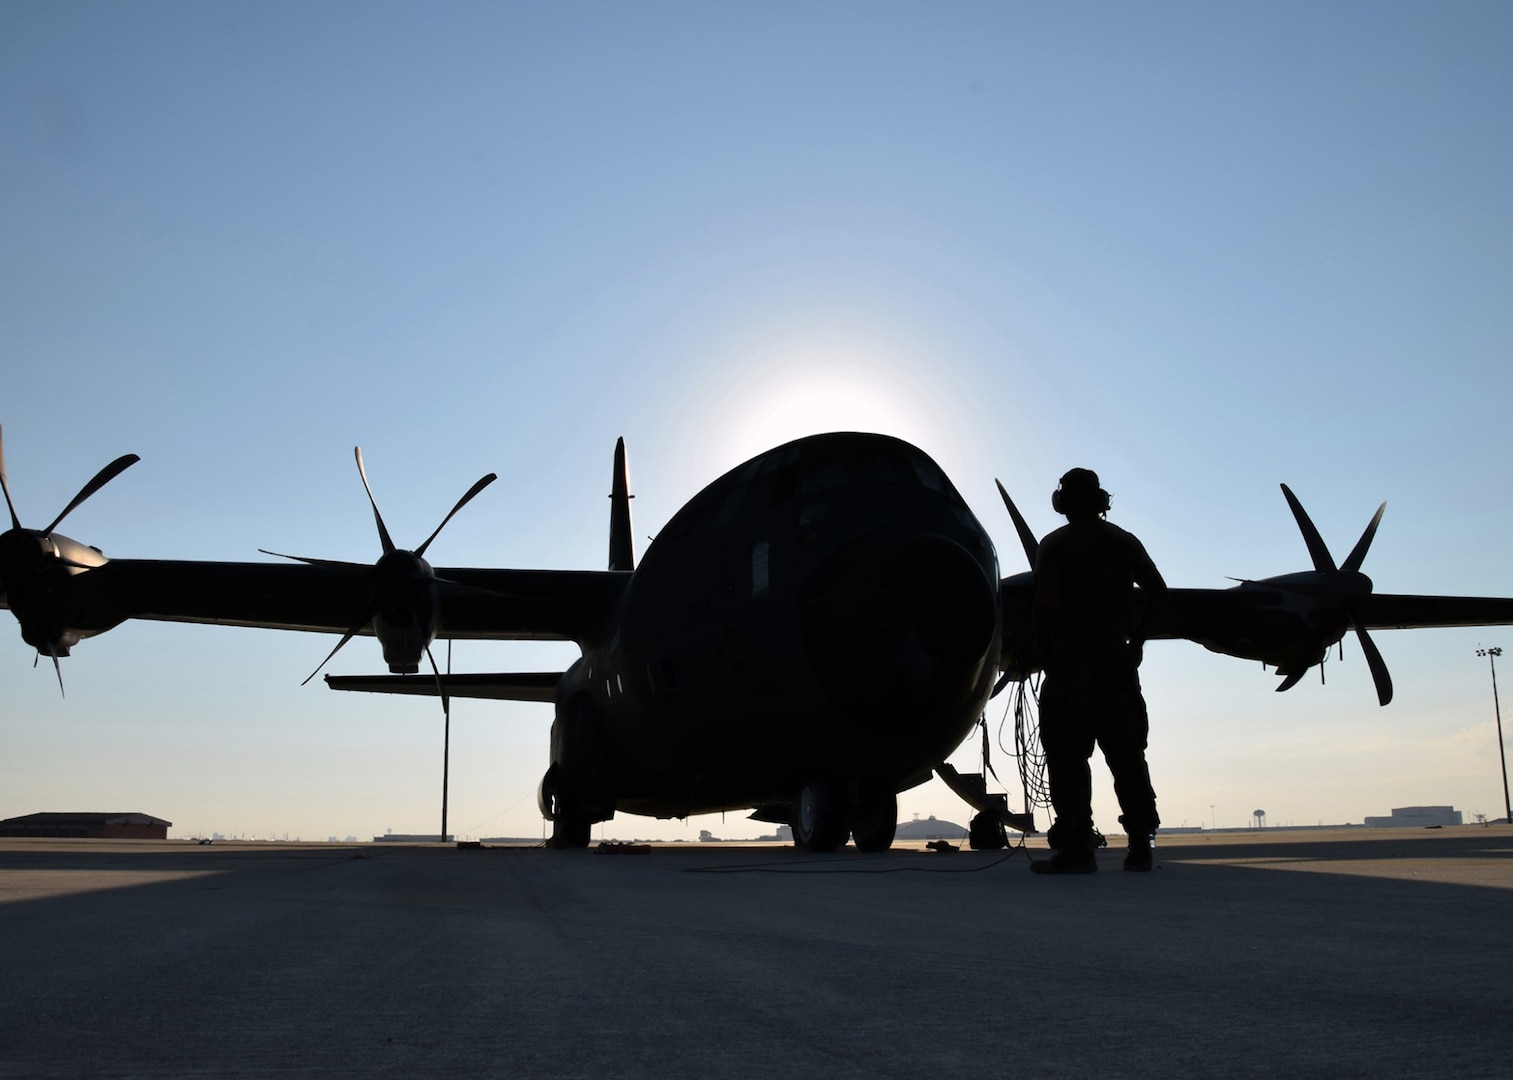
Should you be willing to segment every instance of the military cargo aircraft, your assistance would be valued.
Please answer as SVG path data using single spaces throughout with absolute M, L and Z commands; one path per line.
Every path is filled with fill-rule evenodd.
M 138 459 L 128 454 L 102 469 L 45 529 L 23 528 L 0 463 L 11 528 L 0 536 L 0 601 L 16 615 L 25 642 L 57 664 L 77 642 L 133 618 L 341 633 L 327 661 L 355 636 L 377 636 L 391 675 L 326 677 L 335 689 L 551 702 L 556 710 L 539 800 L 558 847 L 584 847 L 592 825 L 619 812 L 668 817 L 737 809 L 792 826 L 798 847 L 831 851 L 852 838 L 860 850 L 886 850 L 895 835 L 898 793 L 927 780 L 966 737 L 996 690 L 1030 676 L 1032 571 L 1001 578 L 992 539 L 943 471 L 923 451 L 895 437 L 850 432 L 812 435 L 769 450 L 717 478 L 676 513 L 635 562 L 623 439 L 613 457 L 608 569 L 600 571 L 432 567 L 423 556 L 446 522 L 495 477 L 482 477 L 418 549 L 397 548 L 371 495 L 360 450 L 354 452 L 384 552 L 374 565 L 286 555 L 296 564 L 114 559 L 54 531 L 68 513 Z M 1513 599 L 1376 595 L 1360 568 L 1382 514 L 1380 509 L 1344 563 L 1337 565 L 1298 500 L 1282 486 L 1315 564 L 1312 570 L 1221 589 L 1172 589 L 1153 637 L 1184 639 L 1276 667 L 1288 690 L 1351 629 L 1358 635 L 1383 706 L 1391 699 L 1391 680 L 1369 629 L 1513 624 Z M 576 642 L 582 655 L 562 672 L 440 674 L 428 647 L 437 639 L 550 639 Z M 1038 543 L 1001 484 L 1000 492 L 1032 567 Z

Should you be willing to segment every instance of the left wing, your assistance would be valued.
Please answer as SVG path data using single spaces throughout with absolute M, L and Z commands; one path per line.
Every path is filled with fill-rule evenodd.
M 1301 532 L 1314 565 L 1310 571 L 1251 581 L 1226 589 L 1171 589 L 1151 629 L 1150 637 L 1191 640 L 1213 651 L 1272 664 L 1283 679 L 1277 690 L 1288 690 L 1350 630 L 1356 634 L 1383 706 L 1392 700 L 1393 688 L 1386 664 L 1370 635 L 1369 630 L 1504 625 L 1513 625 L 1513 598 L 1374 594 L 1372 581 L 1360 569 L 1385 510 L 1383 502 L 1344 561 L 1338 565 L 1298 499 L 1285 484 L 1280 486 Z M 1030 610 L 1033 599 L 1033 574 L 1021 574 L 1001 580 L 1000 587 L 1004 631 L 1001 688 L 1008 680 L 1026 677 L 1032 671 Z M 999 490 L 1032 567 L 1035 560 L 1036 540 L 1000 483 Z M 1145 603 L 1137 589 L 1137 604 Z

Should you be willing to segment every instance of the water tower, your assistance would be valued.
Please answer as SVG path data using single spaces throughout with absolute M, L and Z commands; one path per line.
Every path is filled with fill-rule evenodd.
M 1257 809 L 1252 813 L 1256 823 L 1256 828 L 1260 829 L 1265 827 L 1265 822 L 1266 812 L 1262 809 Z

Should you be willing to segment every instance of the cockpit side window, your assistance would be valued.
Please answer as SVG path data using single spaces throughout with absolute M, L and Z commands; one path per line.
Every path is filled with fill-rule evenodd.
M 722 525 L 729 524 L 738 516 L 751 485 L 749 479 L 741 478 L 730 489 L 715 520 L 715 524 Z
M 929 459 L 918 453 L 910 452 L 907 457 L 917 479 L 926 487 L 943 495 L 958 507 L 965 508 L 965 503 L 943 471 Z
M 768 502 L 769 506 L 777 506 L 793 498 L 799 479 L 799 464 L 800 452 L 798 446 L 790 446 L 781 457 L 773 482 Z

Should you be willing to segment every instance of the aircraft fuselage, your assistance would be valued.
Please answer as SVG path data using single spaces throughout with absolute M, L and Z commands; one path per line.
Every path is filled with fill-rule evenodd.
M 753 806 L 778 819 L 804 783 L 823 779 L 849 800 L 888 795 L 922 781 L 965 737 L 989 697 L 999 657 L 998 574 L 992 541 L 936 464 L 908 443 L 885 436 L 843 433 L 806 438 L 764 453 L 711 483 L 670 520 L 648 549 L 609 618 L 559 684 L 550 778 L 563 802 L 596 819 L 616 810 L 667 817 Z

